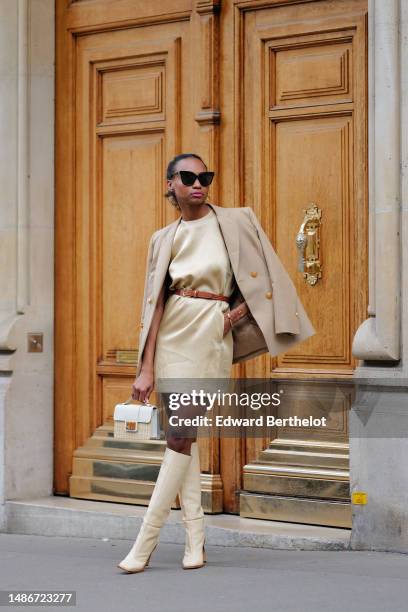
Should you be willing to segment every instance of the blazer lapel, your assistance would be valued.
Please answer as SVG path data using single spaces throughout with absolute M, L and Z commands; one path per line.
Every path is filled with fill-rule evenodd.
M 214 211 L 217 217 L 226 246 L 231 263 L 231 265 L 235 278 L 238 279 L 239 253 L 239 228 L 234 215 L 229 208 L 225 208 L 212 204 L 208 203 Z

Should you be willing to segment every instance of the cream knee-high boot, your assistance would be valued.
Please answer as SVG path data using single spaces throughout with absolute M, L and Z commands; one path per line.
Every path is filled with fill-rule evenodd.
M 201 502 L 201 491 L 200 472 L 199 451 L 197 442 L 193 442 L 191 446 L 191 461 L 179 491 L 180 504 L 181 504 L 183 520 L 186 530 L 186 541 L 185 552 L 182 563 L 183 569 L 193 569 L 202 567 L 206 561 L 206 557 L 204 545 L 205 536 L 204 515 Z
M 128 554 L 117 566 L 128 572 L 134 573 L 143 571 L 149 562 L 150 556 L 157 544 L 160 530 L 168 516 L 173 502 L 184 478 L 192 458 L 191 455 L 180 453 L 166 447 L 165 453 L 151 498 L 146 512 L 144 516 L 142 525 L 134 544 Z

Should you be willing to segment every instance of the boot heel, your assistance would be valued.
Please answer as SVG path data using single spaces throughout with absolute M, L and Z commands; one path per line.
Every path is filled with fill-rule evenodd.
M 207 561 L 207 559 L 204 544 L 203 547 L 203 560 L 205 564 Z
M 156 544 L 149 556 L 145 565 L 145 567 L 148 567 L 149 565 L 150 559 L 153 553 L 157 546 L 157 544 Z

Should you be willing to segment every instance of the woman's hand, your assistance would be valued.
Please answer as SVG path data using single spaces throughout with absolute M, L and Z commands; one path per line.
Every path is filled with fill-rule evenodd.
M 236 324 L 239 320 L 246 316 L 251 319 L 253 319 L 248 306 L 245 301 L 243 302 L 235 308 L 231 310 L 224 313 L 224 337 L 227 332 L 231 330 L 232 326 Z
M 132 386 L 132 399 L 143 402 L 148 401 L 149 397 L 153 390 L 154 386 L 154 378 L 153 371 L 144 371 L 142 370 L 139 375 L 135 380 Z
M 231 323 L 229 318 L 225 312 L 224 314 L 224 329 L 223 336 L 225 336 L 231 329 Z

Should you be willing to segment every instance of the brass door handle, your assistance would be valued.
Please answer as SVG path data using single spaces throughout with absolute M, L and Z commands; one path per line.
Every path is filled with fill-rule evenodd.
M 302 272 L 305 280 L 310 286 L 314 286 L 322 276 L 322 266 L 320 260 L 320 232 L 322 211 L 312 202 L 309 207 L 303 210 L 305 215 L 296 238 L 296 244 L 298 251 L 299 262 L 298 265 L 298 271 Z

